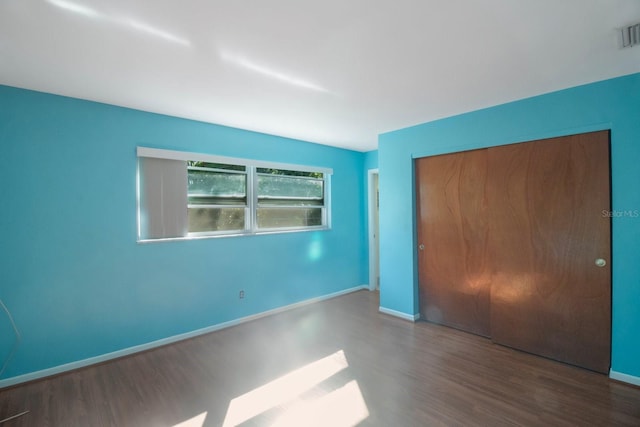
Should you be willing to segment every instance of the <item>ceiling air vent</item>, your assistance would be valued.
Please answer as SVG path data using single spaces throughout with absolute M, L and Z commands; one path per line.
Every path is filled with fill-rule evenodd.
M 640 45 L 640 23 L 638 23 L 633 25 L 622 28 L 621 32 L 622 38 L 622 47 L 631 47 L 635 45 Z

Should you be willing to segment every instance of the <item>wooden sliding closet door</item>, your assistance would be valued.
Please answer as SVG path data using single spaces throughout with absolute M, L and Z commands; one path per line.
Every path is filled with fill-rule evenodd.
M 422 319 L 493 338 L 494 342 L 604 373 L 608 372 L 610 363 L 611 319 L 610 220 L 608 214 L 610 205 L 609 133 L 604 131 L 424 158 L 415 161 L 416 172 L 420 308 Z
M 492 148 L 488 150 L 490 175 L 488 180 L 489 216 L 489 252 L 493 269 L 491 280 L 491 338 L 495 342 L 604 373 L 608 372 L 610 361 L 611 297 L 610 244 L 610 219 L 606 214 L 610 207 L 609 132 L 604 131 Z
M 419 252 L 419 281 L 421 318 L 427 320 L 489 337 L 489 297 L 490 273 L 487 255 L 487 242 L 488 226 L 486 188 L 488 158 L 486 149 L 466 152 L 416 159 L 416 175 Z

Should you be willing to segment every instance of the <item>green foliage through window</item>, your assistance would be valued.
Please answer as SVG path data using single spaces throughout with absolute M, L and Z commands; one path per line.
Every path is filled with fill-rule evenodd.
M 324 174 L 320 172 L 309 172 L 289 170 L 285 170 L 269 168 L 257 168 L 257 173 L 260 174 L 281 175 L 290 176 L 296 176 L 313 178 L 322 179 Z
M 201 168 L 216 169 L 229 170 L 242 171 L 246 171 L 246 166 L 242 165 L 227 164 L 219 163 L 212 163 L 197 161 L 187 161 L 187 168 Z

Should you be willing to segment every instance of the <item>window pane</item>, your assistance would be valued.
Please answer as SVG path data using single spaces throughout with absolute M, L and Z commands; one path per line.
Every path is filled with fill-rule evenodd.
M 215 172 L 207 170 L 200 170 L 188 169 L 188 192 L 189 204 L 246 204 L 246 175 L 233 173 Z
M 288 204 L 283 202 L 289 201 L 289 204 L 302 205 L 323 205 L 324 193 L 323 180 L 300 178 L 277 175 L 258 175 L 258 195 L 259 203 L 264 204 Z
M 257 224 L 259 228 L 299 227 L 310 226 L 322 226 L 322 208 L 273 208 L 258 208 L 257 213 Z
M 244 230 L 245 226 L 245 208 L 240 207 L 226 208 L 206 208 L 190 207 L 188 210 L 188 232 L 195 232 L 219 231 L 238 230 Z

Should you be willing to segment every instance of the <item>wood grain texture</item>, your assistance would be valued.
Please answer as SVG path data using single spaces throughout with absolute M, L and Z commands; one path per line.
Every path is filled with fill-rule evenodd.
M 602 212 L 610 210 L 609 163 L 609 132 L 596 132 L 499 147 L 489 148 L 489 176 L 490 256 L 494 267 L 491 290 L 491 337 L 496 342 L 607 374 L 610 364 L 611 294 L 610 245 L 610 219 Z M 594 265 L 597 258 L 604 258 L 608 263 L 603 269 Z
M 314 403 L 355 380 L 368 414 L 358 426 L 492 425 L 557 426 L 640 426 L 640 389 L 610 380 L 606 376 L 494 344 L 484 338 L 426 322 L 411 323 L 378 313 L 378 292 L 362 291 L 344 296 L 153 350 L 73 372 L 0 391 L 0 419 L 25 410 L 31 410 L 25 416 L 7 423 L 1 427 L 46 426 L 173 426 L 203 414 L 206 418 L 196 426 L 222 426 L 234 399 L 338 351 L 342 351 L 348 364 L 346 368 L 309 389 L 244 421 L 245 426 L 267 426 L 283 419 L 302 402 Z M 302 426 L 314 425 L 325 416 L 311 405 L 301 414 Z M 341 408 L 331 413 L 339 420 L 332 425 L 340 426 L 340 413 L 345 416 L 354 403 L 347 398 Z
M 486 194 L 488 158 L 486 149 L 416 159 L 416 183 L 418 230 L 418 242 L 425 247 L 419 251 L 419 281 L 421 317 L 426 320 L 486 336 L 490 335 L 490 321 L 489 306 L 491 270 L 487 252 L 487 235 L 489 231 Z

